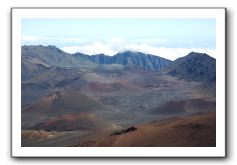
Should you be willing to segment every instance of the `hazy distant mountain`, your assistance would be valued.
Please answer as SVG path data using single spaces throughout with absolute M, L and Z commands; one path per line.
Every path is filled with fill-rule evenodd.
M 54 46 L 44 46 L 38 45 L 40 46 L 22 46 L 22 57 L 23 67 L 29 67 L 30 63 L 35 65 L 38 64 L 42 65 L 46 67 L 75 67 L 80 66 L 81 62 L 90 61 L 99 64 L 120 64 L 126 66 L 138 66 L 144 69 L 158 70 L 167 65 L 171 62 L 170 60 L 160 57 L 153 55 L 140 52 L 130 51 L 126 51 L 118 53 L 113 56 L 109 56 L 102 54 L 92 55 L 88 55 L 80 53 L 70 54 L 65 52 Z
M 116 54 L 113 56 L 108 56 L 103 54 L 93 55 L 91 56 L 80 53 L 78 53 L 74 54 L 74 56 L 80 59 L 84 59 L 92 61 L 96 63 L 103 64 L 121 64 L 127 66 L 138 66 L 143 68 L 146 69 L 158 70 L 172 62 L 170 60 L 157 56 L 140 52 L 132 51 L 125 51 Z
M 70 67 L 77 66 L 78 64 L 74 57 L 67 53 L 61 50 L 54 46 L 44 46 L 38 45 L 40 46 L 22 46 L 22 62 L 27 62 L 33 64 L 40 64 L 47 67 L 53 66 L 64 67 Z
M 204 53 L 200 53 L 192 52 L 186 56 L 179 58 L 170 64 L 170 65 L 163 69 L 164 71 L 170 75 L 183 79 L 190 81 L 205 82 L 209 82 L 211 83 L 216 81 L 216 60 L 208 55 Z

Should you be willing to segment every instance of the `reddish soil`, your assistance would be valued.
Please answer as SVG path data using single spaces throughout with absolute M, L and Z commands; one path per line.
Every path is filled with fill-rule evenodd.
M 80 143 L 76 146 L 89 146 L 120 147 L 215 147 L 216 143 L 216 112 L 209 112 L 209 113 L 183 117 L 175 118 L 159 121 L 154 121 L 150 123 L 138 126 L 134 126 L 133 132 L 131 131 L 119 134 L 112 134 L 102 137 L 95 137 Z

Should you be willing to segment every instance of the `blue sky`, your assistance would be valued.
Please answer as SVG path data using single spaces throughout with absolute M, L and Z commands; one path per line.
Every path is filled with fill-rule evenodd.
M 188 19 L 179 19 L 181 18 L 173 19 L 162 19 L 120 18 L 112 19 L 108 18 L 100 19 L 54 19 L 46 18 L 42 19 L 36 18 L 29 18 L 25 19 L 22 19 L 22 45 L 54 45 L 70 53 L 79 52 L 90 54 L 104 53 L 110 55 L 129 49 L 136 51 L 141 51 L 164 57 L 171 59 L 175 59 L 186 54 L 189 50 L 196 51 L 205 51 L 205 53 L 210 53 L 214 56 L 216 44 L 216 24 L 215 19 L 200 19 L 196 18 Z

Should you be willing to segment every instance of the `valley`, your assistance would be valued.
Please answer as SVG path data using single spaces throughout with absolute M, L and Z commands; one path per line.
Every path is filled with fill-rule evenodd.
M 192 52 L 188 55 L 174 61 L 169 60 L 155 56 L 142 53 L 129 51 L 121 52 L 111 57 L 102 54 L 91 56 L 77 53 L 75 54 L 68 54 L 53 46 L 22 46 L 22 105 L 21 110 L 22 146 L 32 147 L 33 146 L 75 146 L 146 146 L 154 147 L 165 146 L 215 146 L 215 112 L 216 106 L 215 89 L 215 79 L 216 75 L 215 60 L 206 54 Z M 112 135 L 117 132 L 126 132 L 130 128 L 135 128 L 130 131 L 116 135 Z M 177 139 L 172 139 L 173 134 L 177 135 Z

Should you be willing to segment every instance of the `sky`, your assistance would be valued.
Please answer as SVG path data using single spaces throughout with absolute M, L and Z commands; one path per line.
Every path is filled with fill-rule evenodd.
M 91 55 L 96 54 L 103 53 L 111 56 L 123 51 L 128 50 L 138 51 L 155 55 L 174 60 L 187 54 L 192 51 L 208 54 L 215 57 L 216 41 L 216 20 L 209 18 L 150 18 L 99 18 L 71 19 L 67 18 L 63 19 L 59 18 L 25 18 L 21 20 L 22 45 L 54 45 L 68 53 L 74 53 L 79 52 Z

